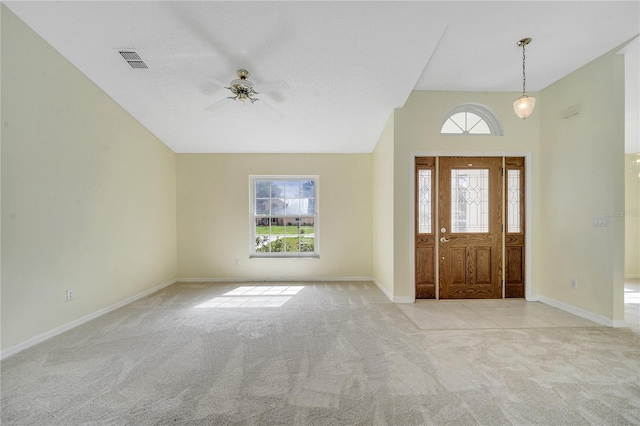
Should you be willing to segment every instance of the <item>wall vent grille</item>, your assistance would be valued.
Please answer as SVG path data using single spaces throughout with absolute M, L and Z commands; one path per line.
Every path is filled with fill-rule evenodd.
M 134 69 L 148 69 L 148 67 L 143 61 L 139 55 L 134 51 L 126 50 L 128 51 L 119 51 L 120 54 L 130 66 Z

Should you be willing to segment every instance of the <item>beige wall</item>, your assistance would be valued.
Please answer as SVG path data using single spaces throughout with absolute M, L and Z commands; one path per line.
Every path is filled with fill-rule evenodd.
M 539 152 L 539 121 L 540 113 L 538 109 L 526 120 L 518 119 L 513 111 L 512 103 L 521 93 L 450 92 L 414 91 L 403 108 L 395 110 L 394 186 L 394 296 L 401 298 L 408 298 L 413 295 L 413 237 L 411 233 L 411 225 L 413 214 L 413 194 L 411 189 L 413 176 L 413 154 L 417 155 L 426 153 L 446 156 L 474 154 L 483 155 L 527 155 L 530 161 L 528 167 L 531 178 L 531 221 L 534 227 L 527 231 L 527 236 L 533 244 L 531 256 L 533 260 L 531 281 L 527 285 L 536 292 L 538 260 L 537 251 L 537 236 L 540 232 L 538 216 L 539 190 L 538 176 Z M 483 104 L 495 112 L 502 123 L 505 136 L 466 136 L 440 135 L 440 130 L 445 117 L 457 105 L 470 102 Z
M 541 133 L 541 162 L 543 166 L 541 180 L 542 261 L 539 265 L 542 274 L 540 293 L 551 299 L 615 320 L 624 320 L 622 285 L 624 231 L 623 218 L 609 217 L 610 227 L 593 227 L 593 218 L 606 216 L 608 211 L 622 211 L 624 207 L 624 151 L 624 76 L 621 56 L 605 55 L 543 90 L 540 95 Z M 577 104 L 580 113 L 569 118 L 563 118 L 565 111 Z M 578 287 L 574 290 L 570 285 L 571 276 L 578 278 Z
M 2 128 L 2 180 L 2 350 L 7 349 L 176 278 L 175 189 L 175 155 L 2 5 Z M 74 290 L 75 301 L 65 302 L 66 289 Z
M 290 278 L 364 278 L 372 276 L 372 220 L 371 154 L 178 154 L 177 158 L 178 230 L 178 276 L 185 279 L 194 278 L 215 279 L 228 278 L 267 279 Z M 319 221 L 320 259 L 249 259 L 251 249 L 249 197 L 249 175 L 303 175 L 319 175 Z
M 637 157 L 629 154 L 625 156 L 625 209 L 624 213 L 625 219 L 625 276 L 631 278 L 640 278 L 640 178 L 638 174 L 640 171 L 640 163 L 632 174 L 631 162 Z
M 372 220 L 373 224 L 372 231 L 373 242 L 372 246 L 373 266 L 373 276 L 392 298 L 394 291 L 394 237 L 393 233 L 394 223 L 394 172 L 393 168 L 394 154 L 394 113 L 392 113 L 380 137 L 372 156 L 372 181 L 373 199 Z

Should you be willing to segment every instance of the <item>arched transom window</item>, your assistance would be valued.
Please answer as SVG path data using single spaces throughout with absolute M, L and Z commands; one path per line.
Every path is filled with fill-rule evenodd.
M 487 107 L 480 104 L 469 103 L 459 105 L 449 112 L 443 123 L 441 130 L 441 134 L 458 134 L 481 135 L 489 135 L 502 136 L 503 132 L 502 127 L 496 115 Z

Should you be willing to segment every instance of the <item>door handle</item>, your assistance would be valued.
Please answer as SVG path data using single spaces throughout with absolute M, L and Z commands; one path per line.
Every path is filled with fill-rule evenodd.
M 451 241 L 450 239 L 446 239 L 445 237 L 441 237 L 440 240 L 441 243 L 445 243 Z

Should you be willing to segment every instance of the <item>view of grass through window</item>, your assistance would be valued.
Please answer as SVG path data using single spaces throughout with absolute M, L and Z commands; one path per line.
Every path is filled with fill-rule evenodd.
M 316 250 L 316 181 L 312 179 L 254 179 L 254 234 L 255 242 L 254 253 L 258 254 L 265 253 L 281 254 L 292 253 L 303 253 L 314 254 Z

